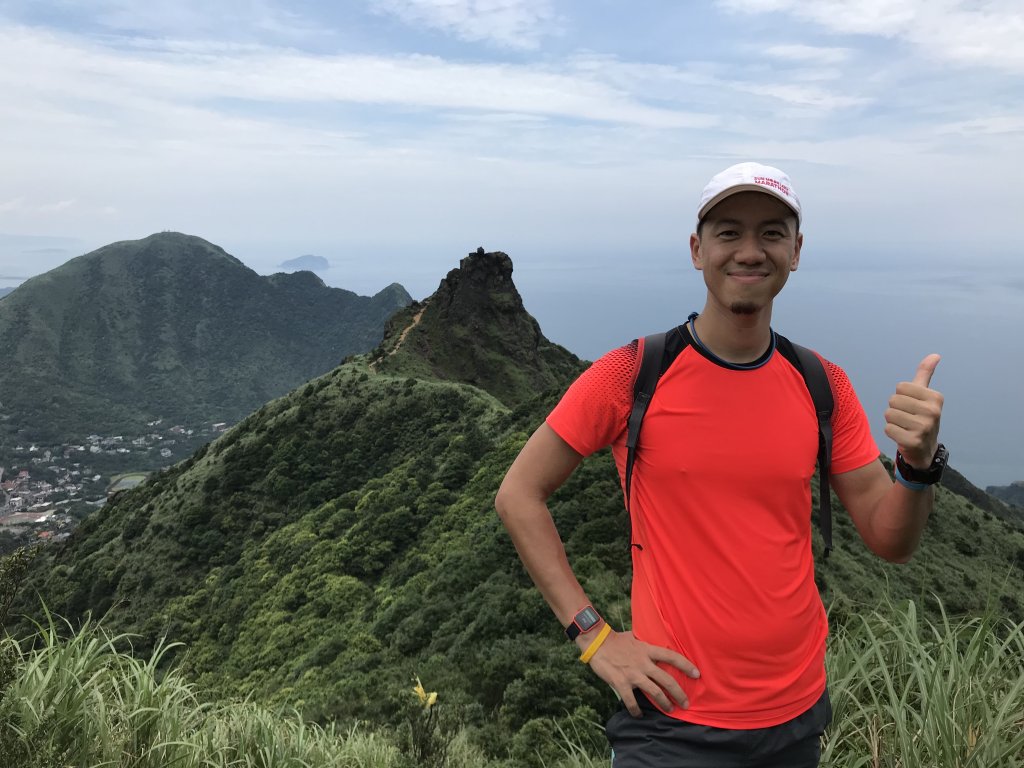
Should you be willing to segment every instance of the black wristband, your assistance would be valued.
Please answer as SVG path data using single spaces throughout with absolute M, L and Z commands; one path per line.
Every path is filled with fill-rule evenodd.
M 915 468 L 907 464 L 901 453 L 897 450 L 896 459 L 896 466 L 901 476 L 909 482 L 927 485 L 932 485 L 939 482 L 948 461 L 949 453 L 945 446 L 940 443 L 930 466 L 923 470 Z

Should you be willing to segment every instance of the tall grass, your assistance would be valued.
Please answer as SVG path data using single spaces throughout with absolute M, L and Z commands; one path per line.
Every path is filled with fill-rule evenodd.
M 923 618 L 912 601 L 899 608 L 891 604 L 853 618 L 833 633 L 828 662 L 834 717 L 823 751 L 823 764 L 851 768 L 1010 768 L 1024 764 L 1024 624 L 1004 620 L 993 614 L 953 620 L 943 612 L 937 624 Z
M 50 617 L 33 641 L 0 640 L 0 766 L 18 768 L 408 768 L 415 764 L 393 733 L 356 728 L 342 732 L 305 723 L 296 712 L 273 712 L 251 703 L 207 704 L 176 671 L 158 672 L 166 645 L 145 661 L 134 658 L 126 637 L 111 637 L 89 624 L 63 639 Z M 822 765 L 838 768 L 1011 768 L 1024 765 L 1024 626 L 990 615 L 954 620 L 945 615 L 937 624 L 922 618 L 913 602 L 898 606 L 888 604 L 866 613 L 843 611 L 852 619 L 832 632 L 828 662 L 834 720 L 824 740 Z M 554 724 L 559 758 L 544 768 L 596 768 L 608 766 L 608 755 L 592 747 L 601 724 L 570 719 Z M 462 733 L 453 741 L 445 763 L 450 768 L 512 768 L 513 762 L 491 762 Z
M 982 616 L 952 619 L 940 608 L 941 621 L 936 623 L 923 618 L 914 602 L 897 605 L 889 601 L 871 610 L 859 611 L 845 605 L 843 613 L 850 617 L 845 625 L 833 629 L 827 660 L 830 696 L 833 704 L 833 721 L 824 738 L 821 765 L 833 768 L 1014 768 L 1024 765 L 1024 623 L 1013 623 L 990 612 Z M 608 757 L 588 754 L 578 746 L 585 740 L 562 730 L 567 747 L 558 768 L 606 768 Z
M 47 768 L 73 766 L 84 768 L 391 768 L 398 765 L 399 750 L 380 735 L 353 729 L 343 734 L 303 722 L 296 712 L 270 712 L 251 703 L 203 704 L 192 686 L 174 671 L 162 674 L 156 671 L 169 646 L 161 646 L 147 662 L 133 657 L 125 636 L 109 637 L 98 627 L 87 625 L 62 640 L 52 619 L 36 638 L 21 644 L 8 637 L 0 641 L 0 659 L 8 673 L 4 689 L 0 693 L 0 766 L 7 768 Z

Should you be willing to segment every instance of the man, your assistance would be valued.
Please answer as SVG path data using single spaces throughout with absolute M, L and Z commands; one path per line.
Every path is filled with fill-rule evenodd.
M 816 414 L 804 379 L 783 351 L 792 346 L 770 329 L 773 302 L 799 264 L 803 240 L 800 202 L 787 175 L 773 167 L 743 162 L 716 175 L 704 189 L 690 246 L 692 265 L 703 274 L 708 293 L 703 310 L 673 332 L 678 355 L 660 378 L 644 422 L 629 497 L 633 538 L 632 631 L 612 631 L 589 601 L 571 568 L 545 502 L 586 456 L 610 444 L 621 477 L 624 473 L 626 428 L 639 362 L 637 341 L 605 355 L 583 374 L 526 444 L 502 482 L 495 504 L 531 577 L 596 674 L 615 690 L 624 706 L 606 725 L 615 768 L 659 768 L 663 766 L 817 766 L 820 736 L 832 714 L 825 688 L 824 656 L 828 622 L 815 585 L 811 548 L 810 483 L 818 448 Z M 898 384 L 885 413 L 885 432 L 898 446 L 899 471 L 895 483 L 882 465 L 863 410 L 843 370 L 823 359 L 835 399 L 830 482 L 869 549 L 887 560 L 906 563 L 918 545 L 947 452 L 937 441 L 943 396 L 928 387 L 940 356 L 926 356 L 911 381 Z

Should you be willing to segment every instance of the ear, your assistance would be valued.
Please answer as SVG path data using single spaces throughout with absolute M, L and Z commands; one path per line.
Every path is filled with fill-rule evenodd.
M 798 233 L 796 240 L 794 254 L 791 262 L 790 271 L 796 271 L 798 267 L 803 241 L 803 233 Z
M 695 232 L 690 237 L 690 244 L 691 258 L 693 265 L 696 270 L 702 270 L 703 266 L 703 259 L 700 247 L 700 238 Z

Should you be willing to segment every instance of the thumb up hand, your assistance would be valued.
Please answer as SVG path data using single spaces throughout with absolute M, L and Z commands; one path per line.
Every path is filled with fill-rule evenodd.
M 921 361 L 912 380 L 899 383 L 885 413 L 886 426 L 884 431 L 888 437 L 895 441 L 905 461 L 912 467 L 923 470 L 929 468 L 938 448 L 938 433 L 943 401 L 943 394 L 930 388 L 930 383 L 940 359 L 939 354 L 930 354 Z

